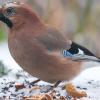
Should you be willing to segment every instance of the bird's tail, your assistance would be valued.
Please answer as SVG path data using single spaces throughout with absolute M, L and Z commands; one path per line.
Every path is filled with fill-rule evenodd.
M 85 61 L 90 62 L 88 61 L 96 62 L 100 63 L 100 58 L 93 56 L 84 55 L 78 54 L 76 54 L 70 57 L 70 58 L 75 61 Z
M 80 54 L 76 55 L 78 54 L 74 55 L 72 55 L 74 56 L 70 58 L 74 61 L 82 61 L 82 65 L 81 66 L 83 69 L 84 70 L 89 68 L 98 67 L 100 66 L 100 59 L 94 56 L 82 55 L 78 55 Z

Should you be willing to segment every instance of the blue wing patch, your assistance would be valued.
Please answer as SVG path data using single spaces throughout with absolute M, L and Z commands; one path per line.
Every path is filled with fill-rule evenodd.
M 74 55 L 72 54 L 66 50 L 64 49 L 63 48 L 61 52 L 64 57 L 72 57 Z
M 61 52 L 64 57 L 72 57 L 74 55 L 76 55 L 74 54 L 70 54 L 72 53 L 67 50 L 63 49 L 62 50 Z M 82 50 L 78 49 L 78 52 L 76 54 L 79 54 L 84 55 L 84 52 Z

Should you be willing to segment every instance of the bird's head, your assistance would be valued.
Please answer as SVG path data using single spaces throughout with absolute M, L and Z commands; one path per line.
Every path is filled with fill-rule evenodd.
M 8 3 L 4 5 L 3 5 L 1 9 L 0 7 L 0 20 L 5 23 L 6 23 L 9 28 L 12 28 L 14 26 L 19 26 L 26 23 L 30 23 L 30 22 L 34 24 L 35 23 L 39 22 L 39 18 L 38 17 L 28 5 L 21 3 L 20 4 L 14 3 Z

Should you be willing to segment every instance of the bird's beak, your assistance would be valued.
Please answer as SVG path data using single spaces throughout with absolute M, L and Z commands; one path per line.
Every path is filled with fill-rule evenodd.
M 0 20 L 2 21 L 4 17 L 4 15 L 2 13 L 2 8 L 0 8 Z
M 5 21 L 5 17 L 2 12 L 2 8 L 0 8 L 0 21 L 5 22 L 3 23 L 7 23 Z
M 6 17 L 4 15 L 2 12 L 2 8 L 0 8 L 0 21 L 4 22 L 5 23 L 6 23 L 9 28 L 12 28 L 13 25 L 11 21 Z
M 0 13 L 0 18 L 1 22 L 3 18 L 4 17 L 2 13 Z

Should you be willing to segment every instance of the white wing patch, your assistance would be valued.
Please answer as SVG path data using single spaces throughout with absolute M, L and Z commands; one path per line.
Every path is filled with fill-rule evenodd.
M 79 51 L 78 54 L 84 55 L 84 51 L 82 51 L 82 50 L 78 48 Z

